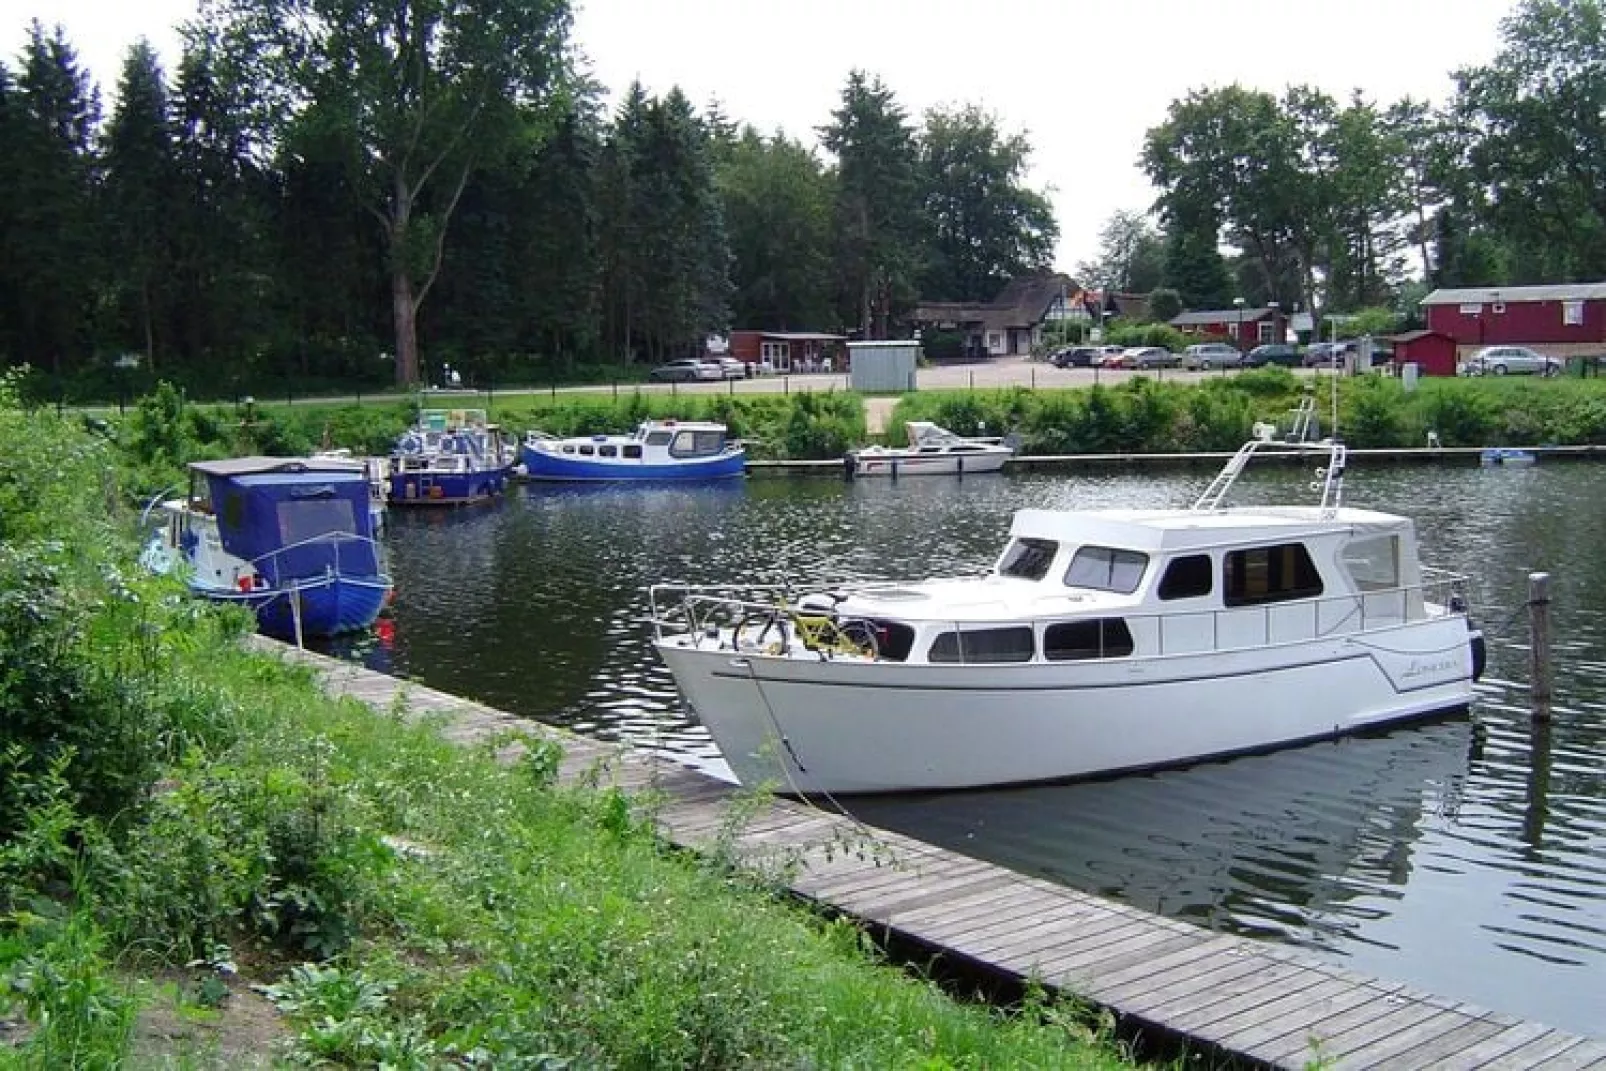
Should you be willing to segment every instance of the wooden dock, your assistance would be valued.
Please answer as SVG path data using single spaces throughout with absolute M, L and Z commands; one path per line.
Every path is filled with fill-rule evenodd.
M 1272 1067 L 1493 1069 L 1606 1067 L 1606 1043 L 1359 974 L 1291 949 L 1218 934 L 991 865 L 797 801 L 773 799 L 737 822 L 728 805 L 739 789 L 672 763 L 628 753 L 619 747 L 553 729 L 459 697 L 260 638 L 259 646 L 312 666 L 330 693 L 353 696 L 384 710 L 398 702 L 408 715 L 444 718 L 444 736 L 467 745 L 516 730 L 558 738 L 566 750 L 559 776 L 569 781 L 588 775 L 630 791 L 651 790 L 664 802 L 655 810 L 664 836 L 692 851 L 724 838 L 755 865 L 785 866 L 792 892 L 864 925 L 1010 981 L 1033 980 L 1111 1011 L 1132 1029 L 1182 1040 L 1196 1050 L 1243 1063 Z

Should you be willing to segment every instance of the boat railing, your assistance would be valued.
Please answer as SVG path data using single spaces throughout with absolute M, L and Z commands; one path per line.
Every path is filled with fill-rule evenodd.
M 265 564 L 276 564 L 281 557 L 299 550 L 327 545 L 333 549 L 333 561 L 324 575 L 328 573 L 339 576 L 384 576 L 382 549 L 380 542 L 371 537 L 349 532 L 328 532 L 277 548 L 251 559 L 249 563 L 254 571 L 261 573 Z M 371 553 L 364 561 L 364 568 L 349 573 L 342 565 L 342 549 L 354 545 L 362 546 Z M 370 572 L 366 567 L 366 561 L 373 561 L 378 572 Z M 283 578 L 282 582 L 289 586 L 295 578 Z
M 1161 613 L 1126 613 L 1117 608 L 961 622 L 914 615 L 893 620 L 928 629 L 934 626 L 955 632 L 954 657 L 942 664 L 1005 663 L 1035 661 L 1047 627 L 1076 622 L 1095 624 L 1092 644 L 1063 653 L 1052 661 L 1225 653 L 1315 640 L 1360 637 L 1425 619 L 1435 614 L 1464 614 L 1466 577 L 1445 571 L 1425 569 L 1423 583 L 1328 596 L 1201 610 L 1178 610 Z M 745 630 L 780 641 L 779 653 L 787 653 L 792 639 L 811 649 L 828 654 L 854 653 L 872 658 L 878 655 L 873 638 L 866 641 L 866 615 L 843 613 L 817 595 L 800 603 L 787 584 L 751 586 L 654 585 L 649 594 L 656 637 L 692 635 L 695 643 L 723 643 Z M 965 637 L 1024 629 L 1032 631 L 1031 645 L 964 644 Z

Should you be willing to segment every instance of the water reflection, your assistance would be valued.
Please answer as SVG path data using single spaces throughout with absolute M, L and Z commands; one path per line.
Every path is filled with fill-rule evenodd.
M 1514 469 L 1381 468 L 1352 470 L 1348 501 L 1415 516 L 1427 562 L 1472 573 L 1472 602 L 1491 639 L 1489 668 L 1470 721 L 1458 720 L 1179 771 L 1069 786 L 851 802 L 856 814 L 962 851 L 1215 928 L 1296 944 L 1381 976 L 1587 1033 L 1606 1030 L 1606 780 L 1599 757 L 1606 748 L 1606 510 L 1606 468 L 1581 463 Z M 716 749 L 679 702 L 670 676 L 650 649 L 645 586 L 658 581 L 764 581 L 811 575 L 903 577 L 981 570 L 992 561 L 1018 507 L 1159 506 L 1191 502 L 1212 474 L 1201 470 L 1155 474 L 991 476 L 927 481 L 750 480 L 699 487 L 524 487 L 490 510 L 397 514 L 388 537 L 398 585 L 393 644 L 366 653 L 373 664 L 518 713 L 661 752 L 717 773 L 724 768 Z M 1526 574 L 1551 570 L 1556 642 L 1554 722 L 1531 730 L 1526 708 Z M 1245 498 L 1269 501 L 1306 497 L 1310 472 L 1289 467 L 1245 484 Z

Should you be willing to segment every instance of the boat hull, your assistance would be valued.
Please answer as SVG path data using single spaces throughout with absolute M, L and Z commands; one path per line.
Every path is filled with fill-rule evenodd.
M 388 480 L 388 503 L 399 506 L 458 506 L 488 501 L 504 493 L 510 475 L 507 467 L 469 472 L 440 473 L 421 470 L 393 473 Z
M 1465 619 L 1455 616 L 1351 636 L 1249 650 L 1062 663 L 939 665 L 791 657 L 713 649 L 708 640 L 674 636 L 656 645 L 688 700 L 740 781 L 790 794 L 895 792 L 1053 781 L 1158 767 L 1332 737 L 1464 707 L 1471 701 L 1472 654 Z
M 192 593 L 215 602 L 246 607 L 254 612 L 260 632 L 280 639 L 297 640 L 297 617 L 302 638 L 322 638 L 365 629 L 372 625 L 385 605 L 392 587 L 388 576 L 352 577 L 331 575 L 291 581 L 281 588 L 257 589 L 247 592 L 191 583 Z
M 898 477 L 920 475 L 961 475 L 999 472 L 1012 455 L 1008 452 L 992 453 L 972 453 L 960 455 L 902 455 L 890 453 L 871 454 L 861 452 L 851 455 L 853 475 Z
M 586 458 L 555 454 L 526 446 L 520 451 L 527 479 L 546 481 L 701 481 L 739 477 L 745 474 L 745 453 L 740 451 L 731 451 L 712 457 L 687 459 L 683 461 L 654 462 L 623 458 L 613 459 Z

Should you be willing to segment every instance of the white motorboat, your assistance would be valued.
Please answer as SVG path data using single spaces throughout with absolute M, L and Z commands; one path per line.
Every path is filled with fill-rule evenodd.
M 1466 707 L 1482 661 L 1482 637 L 1468 620 L 1459 577 L 1423 568 L 1411 519 L 1342 505 L 1343 444 L 1281 442 L 1259 427 L 1191 508 L 1163 510 L 1018 511 L 998 563 L 984 576 L 834 587 L 796 598 L 787 591 L 654 586 L 651 593 L 658 651 L 739 780 L 790 794 L 887 792 L 1049 781 L 1163 766 L 1299 743 Z M 1293 452 L 1322 455 L 1319 503 L 1309 506 L 1228 506 L 1228 495 L 1252 457 Z
M 922 421 L 910 421 L 905 424 L 909 444 L 903 448 L 874 445 L 849 451 L 844 460 L 849 476 L 890 476 L 982 473 L 999 471 L 1015 450 L 998 438 L 960 436 L 933 423 Z

